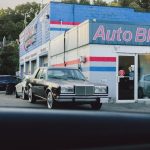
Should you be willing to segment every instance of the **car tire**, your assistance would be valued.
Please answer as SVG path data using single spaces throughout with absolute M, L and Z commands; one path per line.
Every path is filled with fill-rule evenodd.
M 138 98 L 143 98 L 144 94 L 143 93 L 143 89 L 140 87 L 138 90 Z
M 27 94 L 25 93 L 25 89 L 23 89 L 22 92 L 22 98 L 23 100 L 27 100 L 28 98 Z
M 19 96 L 16 90 L 15 91 L 15 97 L 18 98 L 19 98 Z
M 36 102 L 36 98 L 33 93 L 32 90 L 32 88 L 29 88 L 28 101 L 31 103 L 35 103 Z
M 47 105 L 49 109 L 52 109 L 56 108 L 56 102 L 53 97 L 51 92 L 48 92 L 47 97 Z
M 101 104 L 100 101 L 95 101 L 97 102 L 93 102 L 92 101 L 91 106 L 93 110 L 100 110 L 102 106 L 102 102 Z

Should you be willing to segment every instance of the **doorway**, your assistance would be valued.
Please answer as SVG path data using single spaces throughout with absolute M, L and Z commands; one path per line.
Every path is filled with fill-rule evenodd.
M 135 98 L 135 56 L 133 55 L 121 55 L 119 56 L 118 57 L 118 77 L 117 75 L 118 81 L 118 100 L 125 100 L 129 101 L 130 100 L 134 100 Z

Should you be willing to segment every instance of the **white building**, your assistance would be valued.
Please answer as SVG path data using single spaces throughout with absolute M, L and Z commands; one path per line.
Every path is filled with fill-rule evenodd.
M 126 8 L 102 7 L 94 6 L 87 6 L 71 4 L 55 3 L 49 3 L 42 11 L 29 25 L 20 35 L 20 68 L 21 72 L 29 73 L 30 71 L 32 74 L 36 67 L 43 66 L 63 66 L 80 68 L 90 81 L 95 82 L 104 83 L 108 85 L 109 89 L 109 96 L 117 102 L 131 102 L 147 100 L 149 101 L 150 91 L 150 67 L 150 21 L 146 18 L 150 17 L 150 13 L 140 13 L 136 12 L 132 9 Z M 85 18 L 92 19 L 81 23 Z M 129 16 L 122 16 L 128 12 L 130 12 Z M 141 17 L 145 23 L 141 23 Z M 114 14 L 110 16 L 110 12 Z M 132 22 L 128 21 L 132 18 Z M 106 14 L 109 14 L 106 18 Z M 85 13 L 87 10 L 88 14 Z

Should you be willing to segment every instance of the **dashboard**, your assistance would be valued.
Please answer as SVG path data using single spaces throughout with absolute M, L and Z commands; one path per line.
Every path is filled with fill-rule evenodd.
M 61 150 L 65 149 L 82 150 L 94 150 L 101 149 L 108 150 L 106 149 L 114 150 L 118 149 L 119 150 L 129 149 L 133 150 L 144 149 L 150 149 L 150 115 L 145 113 L 135 113 L 113 112 L 105 112 L 74 110 L 73 111 L 67 110 L 55 110 L 37 109 L 15 108 L 0 108 L 0 139 L 1 147 L 4 147 L 6 149 L 44 149 Z

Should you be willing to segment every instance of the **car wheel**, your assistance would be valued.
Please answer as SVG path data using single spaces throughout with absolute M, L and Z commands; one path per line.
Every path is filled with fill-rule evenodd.
M 28 99 L 30 103 L 32 103 L 36 102 L 36 98 L 32 92 L 32 88 L 29 89 Z
M 54 100 L 51 92 L 48 92 L 47 97 L 47 104 L 49 109 L 52 109 L 56 107 L 56 102 Z
M 102 106 L 102 105 L 103 104 L 98 101 L 91 103 L 91 106 L 93 110 L 100 110 Z
M 26 95 L 24 88 L 22 91 L 22 98 L 23 100 L 27 100 L 28 98 L 27 93 Z
M 142 88 L 139 88 L 138 91 L 138 98 L 143 98 L 144 95 L 143 92 Z
M 6 89 L 6 95 L 7 95 L 11 94 L 10 90 L 8 90 L 7 86 Z
M 19 98 L 19 96 L 16 90 L 15 91 L 15 97 L 18 98 Z

